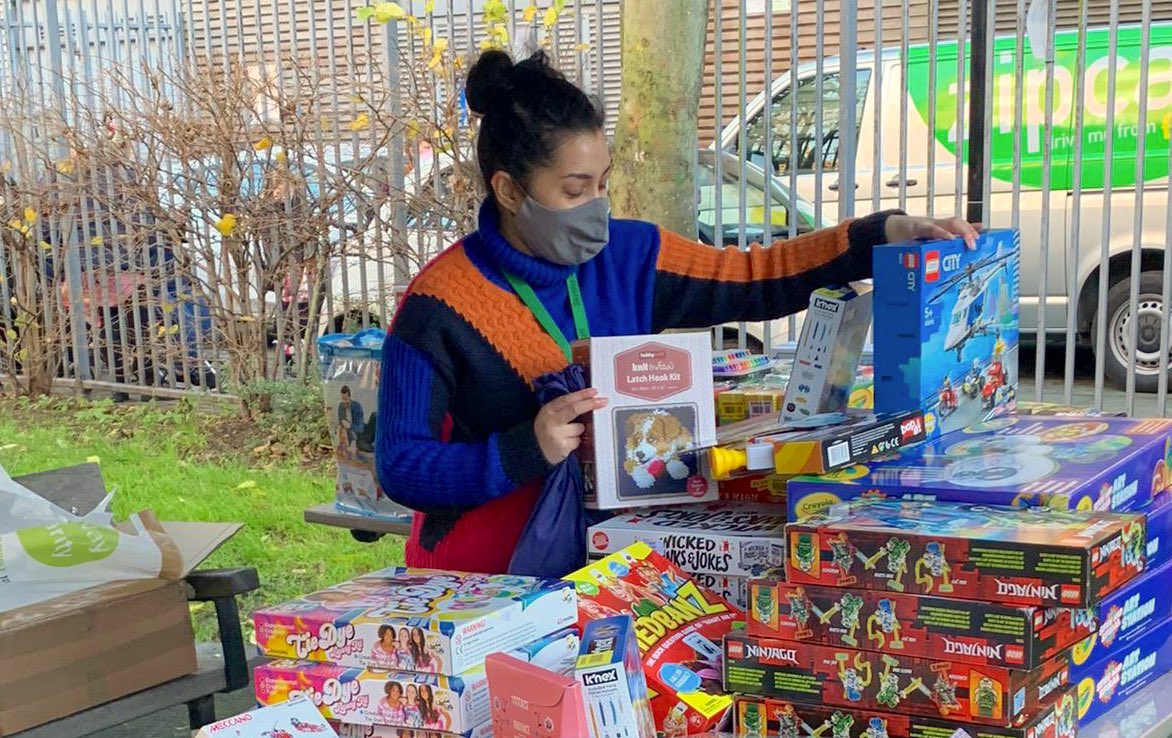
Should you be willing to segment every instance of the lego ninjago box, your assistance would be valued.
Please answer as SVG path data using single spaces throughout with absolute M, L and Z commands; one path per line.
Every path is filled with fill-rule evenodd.
M 794 478 L 787 484 L 787 509 L 790 520 L 800 520 L 840 502 L 866 497 L 930 500 L 998 505 L 1033 506 L 1127 512 L 1142 508 L 1169 485 L 1172 465 L 1172 419 L 1152 419 L 1036 417 L 1015 415 L 991 420 L 899 452 L 889 460 L 860 464 L 827 476 Z
M 567 576 L 577 590 L 580 622 L 624 614 L 632 615 L 657 728 L 670 735 L 695 734 L 720 727 L 733 702 L 721 689 L 723 653 L 720 643 L 736 623 L 743 621 L 743 612 L 700 586 L 680 569 L 640 541 Z
M 786 580 L 793 584 L 846 587 L 1033 606 L 1089 607 L 1116 590 L 1145 570 L 1146 539 L 1144 515 L 1126 514 L 882 500 L 866 500 L 830 509 L 830 514 L 787 525 Z M 907 549 L 906 567 L 871 564 L 894 546 Z
M 1050 701 L 1032 718 L 1010 728 L 961 723 L 934 717 L 900 714 L 870 710 L 806 704 L 753 696 L 738 696 L 734 708 L 734 734 L 743 737 L 766 736 L 773 738 L 806 738 L 810 736 L 827 736 L 831 738 L 1074 738 L 1076 731 L 1075 698 L 1071 690 L 1066 690 Z
M 983 602 L 888 592 L 792 584 L 775 577 L 751 580 L 748 632 L 755 636 L 920 657 L 939 657 L 959 662 L 1031 670 L 1093 634 L 1096 623 L 1094 612 L 1070 608 L 1014 607 Z M 898 546 L 883 550 L 871 563 L 878 566 L 880 559 L 891 559 L 890 570 L 906 569 L 907 548 Z
M 913 657 L 893 652 L 880 653 L 756 637 L 745 634 L 731 634 L 725 640 L 725 689 L 734 693 L 752 694 L 800 702 L 941 718 L 953 721 L 1012 727 L 1036 715 L 1066 684 L 1070 673 L 1066 656 L 1059 656 L 1030 671 Z
M 876 412 L 895 412 L 919 407 L 925 411 L 929 434 L 950 432 L 1013 410 L 1018 382 L 1018 329 L 1020 241 L 1017 232 L 999 229 L 978 235 L 975 251 L 969 250 L 961 240 L 892 244 L 874 248 L 874 390 Z

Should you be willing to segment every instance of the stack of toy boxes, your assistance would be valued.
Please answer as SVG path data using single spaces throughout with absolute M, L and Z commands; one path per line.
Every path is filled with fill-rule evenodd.
M 794 723 L 839 730 L 841 735 L 860 736 L 884 727 L 891 738 L 925 735 L 992 736 L 1072 735 L 1078 714 L 1070 649 L 1094 632 L 1100 614 L 1144 579 L 1146 538 L 1144 516 L 873 500 L 835 507 L 830 514 L 787 526 L 786 580 L 758 579 L 751 582 L 749 633 L 726 638 L 725 688 L 748 696 L 738 702 L 737 718 L 771 730 Z
M 296 695 L 308 695 L 327 718 L 347 726 L 364 726 L 365 735 L 397 737 L 399 730 L 439 731 L 466 736 L 480 736 L 491 719 L 483 661 L 490 653 L 505 652 L 553 671 L 571 672 L 579 649 L 577 600 L 571 583 L 510 576 L 467 574 L 391 567 L 253 614 L 256 640 L 263 655 L 279 659 L 256 668 L 254 681 L 258 703 L 276 704 Z
M 742 610 L 747 609 L 748 577 L 761 575 L 784 565 L 785 551 L 783 540 L 785 513 L 781 506 L 750 503 L 719 502 L 692 506 L 647 509 L 616 517 L 591 527 L 588 536 L 590 558 L 597 559 L 612 554 L 640 541 L 688 573 L 704 588 L 717 594 Z

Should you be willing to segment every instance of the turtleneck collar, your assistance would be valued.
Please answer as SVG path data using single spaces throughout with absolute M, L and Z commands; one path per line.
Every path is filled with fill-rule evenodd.
M 535 287 L 545 287 L 563 283 L 577 268 L 560 265 L 522 253 L 509 243 L 500 231 L 500 218 L 496 203 L 489 197 L 481 205 L 478 218 L 478 234 L 488 256 L 498 268 L 514 275 Z

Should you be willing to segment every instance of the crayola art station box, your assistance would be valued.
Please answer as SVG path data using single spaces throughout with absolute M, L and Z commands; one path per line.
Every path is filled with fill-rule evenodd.
M 957 662 L 1032 670 L 1093 634 L 1097 623 L 1095 610 L 1010 606 L 986 602 L 858 589 L 790 584 L 779 578 L 751 579 L 748 632 L 754 636 L 925 658 L 939 658 Z M 896 545 L 884 548 L 867 563 L 892 571 L 895 585 L 910 573 L 906 555 L 911 549 Z M 1110 597 L 1118 597 L 1129 585 Z
M 721 685 L 723 659 L 722 640 L 743 617 L 744 613 L 705 589 L 672 563 L 641 541 L 567 576 L 577 590 L 582 625 L 591 620 L 627 614 L 632 616 L 648 688 L 652 694 L 651 705 L 657 729 L 677 735 L 701 733 L 719 727 L 732 705 Z
M 1143 515 L 1126 514 L 882 500 L 865 500 L 832 508 L 829 515 L 787 525 L 788 558 L 785 577 L 790 584 L 847 587 L 918 594 L 1032 606 L 1090 607 L 1145 571 L 1146 538 Z M 880 552 L 894 545 L 907 549 L 908 572 L 868 564 Z
M 1130 697 L 1172 669 L 1172 620 L 1165 620 L 1148 630 L 1146 634 L 1136 639 L 1126 647 L 1081 665 L 1072 665 L 1070 681 L 1075 690 L 1079 724 L 1084 726 Z
M 916 447 L 901 450 L 896 458 L 856 465 L 826 477 L 794 477 L 786 487 L 789 519 L 797 521 L 818 513 L 835 504 L 862 497 L 903 498 L 952 502 L 1126 512 L 1140 510 L 1169 485 L 1172 465 L 1172 419 L 1026 417 L 1010 415 L 936 438 Z
M 695 451 L 715 445 L 716 436 L 711 339 L 706 331 L 660 335 L 595 338 L 573 344 L 573 361 L 587 368 L 590 385 L 609 401 L 606 407 L 591 414 L 579 453 L 584 474 L 586 507 L 596 509 L 615 509 L 716 500 L 718 491 L 706 468 L 706 454 Z
M 894 412 L 915 407 L 925 410 L 930 434 L 950 432 L 1013 411 L 1018 381 L 1018 327 L 1020 246 L 1018 233 L 1004 229 L 979 234 L 975 251 L 967 249 L 962 239 L 876 246 L 873 253 L 875 411 Z
M 576 598 L 571 583 L 506 575 L 464 574 L 423 569 L 387 568 L 258 612 L 253 615 L 258 648 L 272 658 L 325 662 L 348 668 L 458 675 L 480 668 L 489 653 L 517 649 L 577 622 Z

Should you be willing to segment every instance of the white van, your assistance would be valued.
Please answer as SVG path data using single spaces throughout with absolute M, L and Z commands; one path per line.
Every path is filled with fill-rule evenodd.
M 1146 100 L 1140 89 L 1141 29 L 1137 26 L 1118 28 L 1114 97 L 1107 90 L 1111 61 L 1108 29 L 1088 29 L 1084 84 L 1075 85 L 1078 31 L 1057 32 L 1049 179 L 1049 218 L 1044 219 L 1045 67 L 1025 48 L 1020 164 L 1015 163 L 1013 136 L 1018 38 L 996 38 L 992 57 L 991 196 L 988 212 L 993 227 L 1012 225 L 1014 171 L 1020 169 L 1019 222 L 1022 238 L 1021 292 L 1023 332 L 1037 332 L 1042 302 L 1046 333 L 1065 333 L 1068 307 L 1074 306 L 1080 340 L 1093 345 L 1098 319 L 1107 320 L 1106 372 L 1117 383 L 1126 382 L 1132 317 L 1138 314 L 1137 388 L 1153 392 L 1157 386 L 1162 305 L 1162 269 L 1168 234 L 1169 139 L 1172 135 L 1172 23 L 1152 24 Z M 929 183 L 936 216 L 964 213 L 961 197 L 968 172 L 957 164 L 957 42 L 910 48 L 905 66 L 899 48 L 859 52 L 856 66 L 858 117 L 855 193 L 857 214 L 901 206 L 916 214 L 929 213 Z M 839 187 L 838 157 L 839 59 L 830 57 L 819 66 L 811 62 L 780 78 L 747 106 L 744 155 L 788 182 L 794 160 L 798 196 L 823 203 L 823 217 L 835 219 Z M 1104 239 L 1111 255 L 1107 315 L 1098 316 L 1099 263 Z M 1146 104 L 1145 151 L 1142 173 L 1142 212 L 1137 216 L 1137 140 L 1140 104 Z M 1131 256 L 1138 229 L 1141 255 L 1138 311 L 1130 308 Z M 722 130 L 720 148 L 741 155 L 741 122 L 738 118 Z M 1082 158 L 1078 230 L 1073 223 L 1075 152 L 1081 148 Z M 765 153 L 765 105 L 771 106 L 772 152 Z M 1082 108 L 1083 140 L 1074 141 L 1075 113 Z M 1108 223 L 1103 186 L 1107 172 L 1112 190 Z M 904 73 L 907 77 L 906 120 L 900 115 Z M 1106 129 L 1107 107 L 1113 99 L 1114 113 L 1110 135 Z M 1108 135 L 1113 149 L 1109 167 L 1104 160 Z M 934 131 L 929 129 L 929 102 L 935 105 Z M 790 119 L 796 98 L 796 125 L 791 136 Z M 928 97 L 934 66 L 936 95 Z M 1040 284 L 1045 253 L 1046 285 Z

